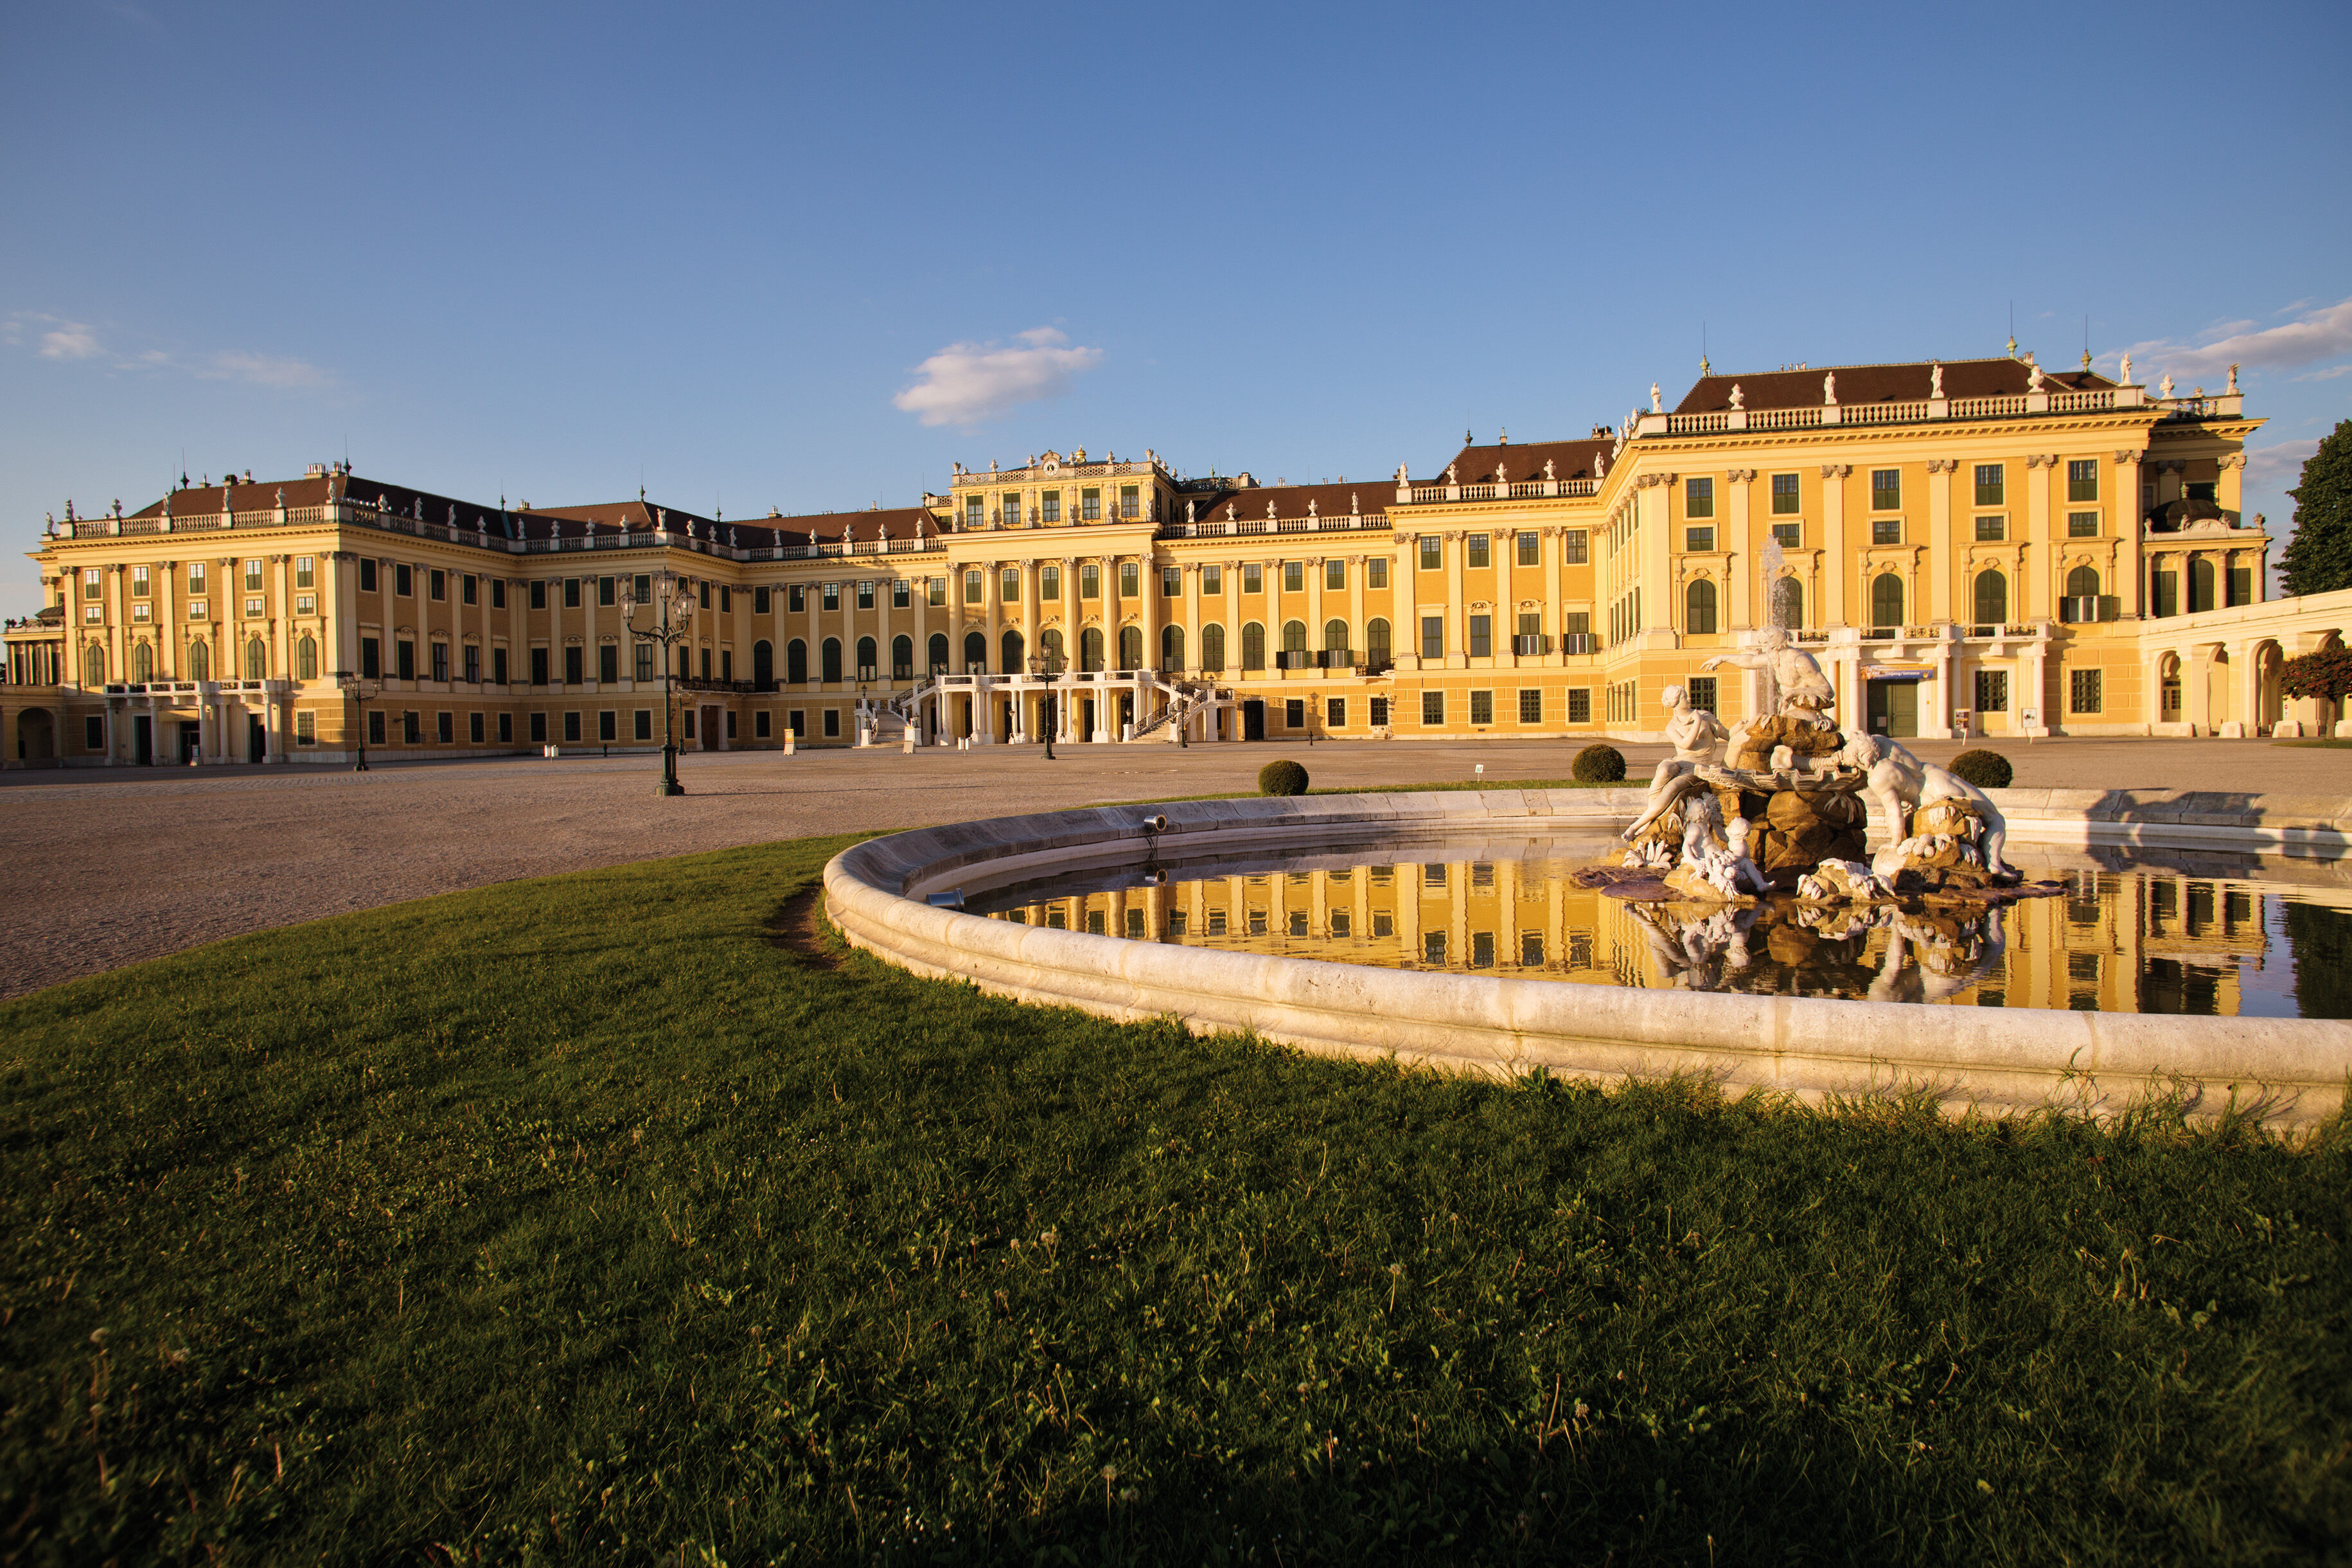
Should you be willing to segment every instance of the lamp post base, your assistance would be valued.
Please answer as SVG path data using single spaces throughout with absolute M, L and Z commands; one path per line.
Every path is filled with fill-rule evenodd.
M 675 747 L 666 746 L 663 750 L 664 761 L 664 772 L 657 788 L 657 794 L 662 797 L 682 796 L 685 792 L 677 779 L 676 766 L 677 751 Z

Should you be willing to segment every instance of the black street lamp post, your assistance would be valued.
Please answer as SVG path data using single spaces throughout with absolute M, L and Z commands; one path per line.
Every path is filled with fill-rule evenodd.
M 1049 645 L 1043 652 L 1030 656 L 1027 662 L 1031 674 L 1050 682 L 1057 678 L 1066 667 L 1066 661 L 1058 650 Z M 1052 704 L 1053 718 L 1045 727 L 1043 759 L 1056 760 L 1053 747 L 1054 732 L 1058 727 L 1061 715 L 1062 697 L 1055 695 L 1047 699 Z
M 658 612 L 658 623 L 647 629 L 638 628 L 633 619 L 640 605 L 632 581 L 625 590 L 618 603 L 625 623 L 636 643 L 658 647 L 663 678 L 664 706 L 663 775 L 656 793 L 667 798 L 684 794 L 677 771 L 677 750 L 674 739 L 671 686 L 674 663 L 671 650 L 688 639 L 696 596 L 677 573 L 666 568 L 650 575 L 651 601 L 643 607 Z
M 369 771 L 365 752 L 366 704 L 380 694 L 381 686 L 378 681 L 360 677 L 346 672 L 337 672 L 335 678 L 340 687 L 357 700 L 358 726 L 354 733 L 357 750 L 353 771 Z

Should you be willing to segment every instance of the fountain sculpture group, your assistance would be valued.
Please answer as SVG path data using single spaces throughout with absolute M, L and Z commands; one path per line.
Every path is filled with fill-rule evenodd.
M 1622 865 L 1591 873 L 1611 894 L 1633 901 L 1674 979 L 1699 989 L 1771 983 L 1770 970 L 1807 968 L 1825 941 L 1843 948 L 1819 957 L 1858 961 L 1861 937 L 1882 925 L 1892 928 L 1884 963 L 1848 989 L 1887 999 L 1918 999 L 1911 992 L 1950 994 L 1986 971 L 2002 949 L 1999 906 L 2048 890 L 2024 881 L 2003 857 L 2008 829 L 1999 809 L 1981 789 L 1881 735 L 1843 735 L 1831 715 L 1835 693 L 1817 663 L 1776 626 L 1755 647 L 1706 661 L 1758 672 L 1765 691 L 1756 716 L 1728 728 L 1676 685 L 1664 693 L 1674 754 L 1656 767 L 1643 812 L 1625 831 Z M 1770 965 L 1737 981 L 1728 974 L 1757 963 L 1750 948 L 1761 918 Z M 1885 831 L 1885 845 L 1871 855 L 1865 839 L 1874 810 Z M 1921 967 L 1907 981 L 1906 956 Z

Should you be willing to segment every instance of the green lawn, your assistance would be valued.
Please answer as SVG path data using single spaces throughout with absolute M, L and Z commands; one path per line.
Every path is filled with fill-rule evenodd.
M 2345 1245 L 2352 1148 L 2340 1132 L 2293 1148 L 2238 1126 L 2196 1132 L 2159 1111 L 2105 1129 L 2062 1119 L 1949 1124 L 1915 1107 L 1823 1115 L 1693 1092 L 1456 1082 L 1017 1006 L 854 957 L 837 971 L 772 943 L 782 908 L 842 841 L 826 840 L 506 885 L 253 936 L 1 1006 L 0 1561 L 22 1564 L 171 1562 L 2263 1562 L 2319 1557 L 2352 1539 L 2352 1281 Z

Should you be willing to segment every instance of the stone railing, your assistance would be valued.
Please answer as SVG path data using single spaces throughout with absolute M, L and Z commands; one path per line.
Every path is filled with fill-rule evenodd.
M 1309 517 L 1267 518 L 1264 517 L 1213 518 L 1160 525 L 1155 537 L 1164 539 L 1198 538 L 1281 533 L 1342 532 L 1389 528 L 1391 521 L 1381 513 L 1356 514 L 1334 514 Z
M 1682 435 L 2021 416 L 2029 414 L 2102 412 L 2153 405 L 2175 410 L 2180 418 L 2202 414 L 2235 414 L 2242 398 L 2148 400 L 2140 386 L 2071 392 L 2053 390 L 1965 399 L 1937 398 L 1768 409 L 1743 409 L 1638 416 L 1636 434 Z
M 1510 481 L 1506 484 L 1409 484 L 1399 491 L 1395 499 L 1403 504 L 1433 504 L 1467 501 L 1590 497 L 1599 493 L 1599 481 L 1589 479 L 1537 479 Z

